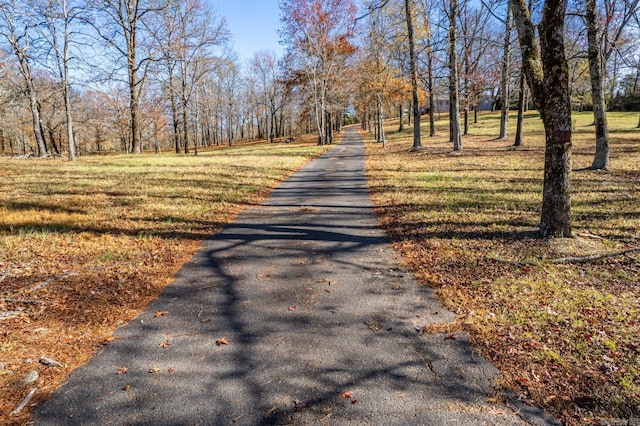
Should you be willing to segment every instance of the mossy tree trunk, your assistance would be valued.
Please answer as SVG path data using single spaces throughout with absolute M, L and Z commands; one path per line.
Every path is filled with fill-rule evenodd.
M 570 188 L 571 166 L 571 143 L 572 129 L 568 69 L 564 43 L 564 28 L 567 0 L 545 1 L 541 22 L 539 26 L 540 44 L 538 44 L 528 8 L 523 0 L 510 0 L 510 5 L 518 31 L 523 60 L 523 68 L 533 95 L 534 102 L 540 112 L 544 124 L 546 141 L 545 148 L 545 162 L 543 196 L 540 226 L 540 233 L 545 237 L 568 237 L 572 235 L 571 226 L 571 205 Z

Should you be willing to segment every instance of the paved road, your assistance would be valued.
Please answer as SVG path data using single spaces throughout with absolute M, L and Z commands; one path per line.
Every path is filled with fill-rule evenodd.
M 430 290 L 416 283 L 410 273 L 400 268 L 372 209 L 364 174 L 363 144 L 355 129 L 347 129 L 344 142 L 282 183 L 265 204 L 245 210 L 234 223 L 205 242 L 201 251 L 183 268 L 172 285 L 141 316 L 115 333 L 116 340 L 97 354 L 89 364 L 75 371 L 67 382 L 34 413 L 37 424 L 143 424 L 166 425 L 199 424 L 255 424 L 496 425 L 528 424 L 507 407 L 488 404 L 496 369 L 472 351 L 463 333 L 452 339 L 415 332 L 428 323 L 449 322 L 455 317 L 435 301 Z M 123 366 L 128 366 L 127 374 L 115 374 Z M 224 336 L 229 345 L 215 345 Z M 164 311 L 168 314 L 154 317 L 156 311 Z

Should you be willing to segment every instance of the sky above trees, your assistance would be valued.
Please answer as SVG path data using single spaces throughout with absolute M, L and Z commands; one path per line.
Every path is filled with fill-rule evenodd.
M 282 52 L 282 48 L 279 44 L 278 30 L 280 26 L 278 0 L 210 0 L 220 14 L 226 18 L 229 29 L 232 34 L 234 50 L 238 53 L 239 57 L 243 62 L 252 57 L 254 52 L 261 50 L 274 51 L 279 57 Z

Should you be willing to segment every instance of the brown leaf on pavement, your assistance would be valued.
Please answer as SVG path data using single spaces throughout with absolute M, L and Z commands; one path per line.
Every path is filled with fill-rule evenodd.
M 154 318 L 156 318 L 162 316 L 166 316 L 168 315 L 168 311 L 156 311 L 154 314 Z
M 353 394 L 353 392 L 351 391 L 346 391 L 341 394 L 341 398 L 345 399 L 349 399 L 352 398 Z
M 229 343 L 228 339 L 225 337 L 219 339 L 215 342 L 217 346 L 226 345 L 230 344 Z
M 125 366 L 121 367 L 117 370 L 116 375 L 120 375 L 125 374 L 128 372 L 128 366 Z

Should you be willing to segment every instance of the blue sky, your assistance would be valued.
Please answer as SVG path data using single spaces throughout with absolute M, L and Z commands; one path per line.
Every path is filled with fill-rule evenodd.
M 243 63 L 252 57 L 254 52 L 261 50 L 272 50 L 280 57 L 284 49 L 278 43 L 279 39 L 278 30 L 280 26 L 278 0 L 210 0 L 220 14 L 226 17 L 229 28 L 233 36 L 234 49 L 238 54 Z

